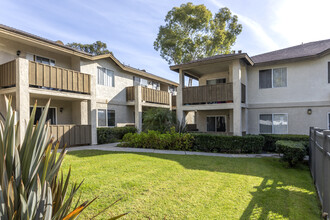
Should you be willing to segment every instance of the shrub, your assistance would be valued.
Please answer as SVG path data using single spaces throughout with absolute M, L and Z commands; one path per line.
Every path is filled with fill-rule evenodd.
M 154 130 L 154 131 L 158 131 L 162 133 L 165 133 L 170 131 L 172 127 L 176 125 L 176 117 L 175 113 L 168 109 L 160 108 L 150 108 L 150 109 L 143 113 L 143 131 Z
M 124 135 L 128 133 L 136 133 L 137 131 L 138 130 L 134 127 L 116 127 L 112 128 L 97 128 L 97 138 L 98 144 L 102 144 L 118 142 L 118 141 L 123 139 Z
M 303 161 L 304 158 L 306 154 L 306 150 L 305 147 L 303 143 L 299 141 L 291 141 L 283 140 L 279 140 L 275 142 L 276 147 L 276 151 L 283 154 L 283 160 L 289 163 L 290 166 L 295 166 L 298 162 Z
M 194 143 L 193 150 L 196 151 L 210 152 L 227 153 L 260 153 L 264 144 L 264 137 L 257 135 L 235 136 L 229 136 L 210 134 L 203 134 L 193 133 L 192 135 L 194 138 Z
M 299 135 L 281 134 L 262 134 L 262 135 L 265 139 L 265 144 L 263 150 L 269 152 L 274 152 L 276 151 L 276 147 L 275 143 L 279 140 L 297 141 L 304 142 L 304 146 L 306 147 L 307 153 L 308 151 L 308 143 L 309 139 L 308 135 Z
M 150 130 L 148 132 L 134 133 L 129 133 L 125 135 L 120 146 L 124 147 L 143 148 L 159 149 L 174 150 L 191 150 L 193 143 L 193 137 L 189 134 L 186 133 L 182 134 L 175 132 L 173 127 L 170 132 L 163 134 L 158 131 L 154 131 Z

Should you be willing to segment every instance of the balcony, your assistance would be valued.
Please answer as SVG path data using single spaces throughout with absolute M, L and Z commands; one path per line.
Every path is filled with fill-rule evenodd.
M 43 64 L 31 61 L 29 61 L 29 83 L 30 87 L 34 87 L 53 90 L 69 92 L 85 94 L 90 94 L 90 83 L 91 79 L 89 74 L 80 73 L 80 72 L 63 68 Z
M 168 92 L 164 91 L 157 90 L 144 87 L 141 87 L 141 101 L 144 102 L 149 103 L 166 105 L 170 105 L 170 96 Z M 132 87 L 126 87 L 126 99 L 128 102 L 131 101 L 135 101 L 135 86 L 130 86 Z
M 0 88 L 4 88 L 15 87 L 16 83 L 16 61 L 14 60 L 0 65 Z
M 233 101 L 233 83 L 223 83 L 219 84 L 213 85 L 208 85 L 193 87 L 187 87 L 183 88 L 182 92 L 183 94 L 183 105 L 213 104 L 228 103 L 232 103 Z M 246 89 L 244 84 L 243 83 L 241 87 L 242 103 L 245 103 L 246 99 L 245 89 Z

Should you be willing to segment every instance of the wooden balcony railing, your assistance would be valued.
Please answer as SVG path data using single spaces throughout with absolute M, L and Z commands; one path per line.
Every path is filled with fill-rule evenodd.
M 67 69 L 54 66 L 47 65 L 31 61 L 29 61 L 29 85 L 35 87 L 48 88 L 61 91 L 73 92 L 86 94 L 90 94 L 90 75 Z
M 16 61 L 14 60 L 0 65 L 0 88 L 4 88 L 13 87 L 16 85 Z
M 54 137 L 55 141 L 59 141 L 60 143 L 60 148 L 64 147 L 65 143 L 68 146 L 87 145 L 91 144 L 91 125 L 77 125 L 72 124 L 68 125 L 51 125 L 50 128 L 51 135 Z
M 218 103 L 233 102 L 233 84 L 231 83 L 222 83 L 224 84 L 208 85 L 201 86 L 195 87 L 189 87 L 183 88 L 183 104 L 201 104 Z
M 176 95 L 172 95 L 172 107 L 176 107 L 176 100 L 177 96 Z
M 148 88 L 144 87 L 141 87 L 141 96 L 142 101 L 150 103 L 154 103 L 159 104 L 169 105 L 169 93 L 165 91 L 162 91 Z M 135 87 L 133 86 L 129 87 L 126 87 L 126 100 L 129 101 L 134 101 L 135 99 Z
M 169 105 L 169 93 L 165 91 L 162 91 L 148 88 L 142 87 L 142 101 L 149 102 L 149 103 L 153 103 Z
M 241 101 L 242 103 L 246 103 L 246 86 L 243 84 L 241 84 Z

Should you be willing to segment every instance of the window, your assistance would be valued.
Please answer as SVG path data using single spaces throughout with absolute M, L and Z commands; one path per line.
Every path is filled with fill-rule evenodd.
M 260 133 L 264 133 L 283 134 L 287 134 L 288 132 L 288 114 L 284 113 L 285 114 L 261 114 L 259 118 L 259 127 Z
M 225 116 L 208 116 L 207 119 L 207 131 L 210 132 L 226 132 L 226 123 Z
M 328 62 L 328 83 L 330 83 L 330 62 Z
M 148 80 L 138 77 L 133 76 L 133 82 L 134 86 L 139 85 L 141 85 L 143 87 L 147 87 L 148 85 Z
M 113 110 L 99 109 L 98 112 L 98 127 L 115 126 L 115 111 Z
M 115 85 L 114 76 L 114 72 L 111 70 L 104 68 L 102 68 L 98 67 L 98 84 L 101 85 L 112 87 L 116 86 Z
M 46 121 L 50 121 L 50 124 L 55 125 L 57 122 L 56 112 L 56 108 L 53 107 L 49 107 L 46 119 Z M 44 107 L 38 107 L 37 106 L 36 111 L 35 117 L 34 124 L 36 124 L 38 120 L 39 121 L 43 111 L 44 111 Z M 30 114 L 32 113 L 33 107 L 30 107 Z
M 275 69 L 271 69 L 261 70 L 259 72 L 259 87 L 260 89 L 267 88 L 271 88 L 286 87 L 287 85 L 287 68 L 273 68 Z
M 328 113 L 328 128 L 330 131 L 330 113 Z
M 40 63 L 49 65 L 54 66 L 55 66 L 55 60 L 54 60 L 47 58 L 39 56 L 35 56 L 35 61 Z
M 176 95 L 177 90 L 175 86 L 172 85 L 168 87 L 168 92 L 172 94 L 172 95 Z
M 217 84 L 226 83 L 226 78 L 219 78 L 221 79 L 216 79 L 208 80 L 206 81 L 207 85 L 213 85 Z

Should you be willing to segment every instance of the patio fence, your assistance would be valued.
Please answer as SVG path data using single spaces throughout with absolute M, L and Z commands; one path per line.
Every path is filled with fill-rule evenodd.
M 320 129 L 321 128 L 310 127 L 309 147 L 309 163 L 311 174 L 315 184 L 319 197 L 320 201 L 322 205 L 322 213 L 330 213 L 330 130 Z

